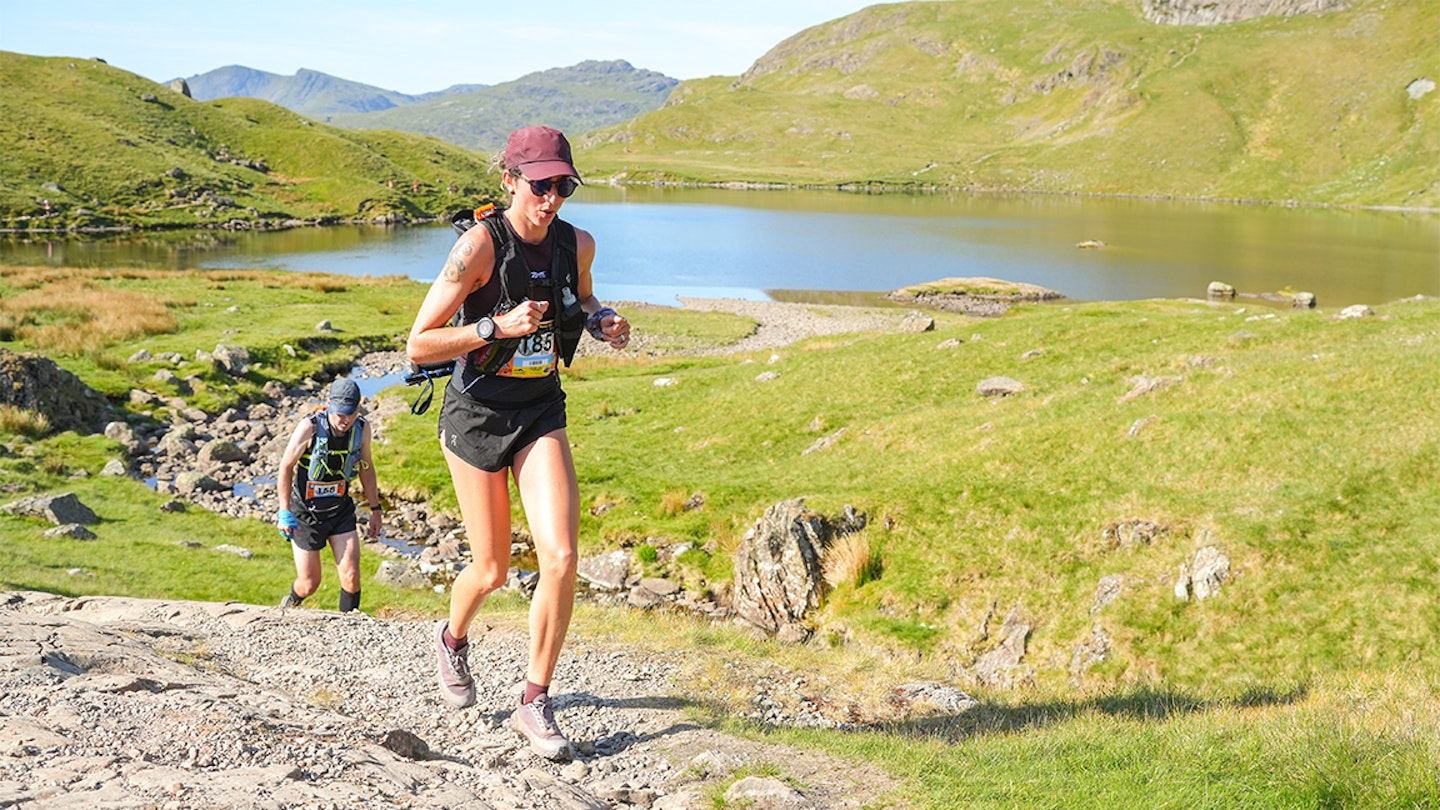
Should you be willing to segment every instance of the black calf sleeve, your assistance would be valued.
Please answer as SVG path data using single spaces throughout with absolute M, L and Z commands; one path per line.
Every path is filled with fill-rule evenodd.
M 360 602 L 360 589 L 353 592 L 347 591 L 342 588 L 340 592 L 339 601 L 339 612 L 349 612 L 358 609 Z

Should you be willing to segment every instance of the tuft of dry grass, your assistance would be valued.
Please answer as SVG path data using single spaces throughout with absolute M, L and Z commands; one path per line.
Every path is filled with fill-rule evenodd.
M 173 332 L 179 327 L 163 301 L 143 293 L 105 288 L 85 279 L 60 277 L 43 286 L 30 288 L 18 295 L 0 301 L 0 330 L 12 335 L 41 350 L 71 356 L 97 351 L 107 345 L 140 336 Z
M 686 501 L 688 496 L 684 490 L 676 490 L 672 489 L 664 493 L 661 498 L 661 513 L 667 516 L 675 516 L 684 512 Z
M 0 404 L 0 434 L 20 435 L 35 439 L 40 438 L 50 433 L 51 425 L 48 419 L 44 414 L 10 405 Z
M 831 545 L 824 553 L 821 562 L 824 579 L 832 589 L 847 584 L 857 588 L 880 577 L 883 571 L 883 559 L 878 549 L 873 547 L 868 537 L 863 533 L 852 533 L 844 536 Z

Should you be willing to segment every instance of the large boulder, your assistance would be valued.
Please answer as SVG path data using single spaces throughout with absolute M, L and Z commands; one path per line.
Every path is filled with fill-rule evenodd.
M 174 489 L 177 493 L 187 495 L 197 492 L 217 492 L 229 490 L 231 487 L 224 485 L 202 472 L 198 471 L 186 471 L 178 475 L 174 481 Z
M 111 406 L 103 395 L 87 386 L 77 377 L 43 356 L 17 353 L 0 347 L 0 403 L 42 414 L 57 431 L 71 430 L 85 434 L 98 433 L 114 416 Z
M 64 493 L 57 495 L 43 495 L 28 497 L 0 507 L 0 510 L 16 516 L 42 518 L 59 527 L 70 524 L 93 525 L 99 522 L 98 516 L 72 493 Z
M 864 516 L 848 509 L 845 520 L 835 523 L 806 508 L 802 498 L 777 503 L 769 508 L 744 537 L 735 553 L 733 606 L 736 613 L 748 622 L 785 640 L 800 641 L 809 636 L 803 622 L 807 613 L 819 604 L 824 583 L 821 565 L 822 554 L 837 535 L 857 531 L 865 525 Z
M 132 456 L 138 456 L 149 451 L 146 443 L 136 435 L 132 427 L 125 422 L 116 420 L 106 424 L 104 428 L 104 435 L 125 447 L 128 454 Z
M 241 346 L 226 344 L 218 344 L 212 355 L 213 360 L 230 376 L 242 377 L 248 372 L 251 361 L 250 355 L 247 349 Z
M 628 553 L 623 550 L 615 550 L 598 556 L 581 558 L 577 565 L 577 576 L 592 588 L 603 591 L 619 591 L 624 587 L 630 575 L 630 562 Z
M 200 468 L 207 472 L 215 471 L 225 464 L 236 462 L 243 462 L 248 463 L 249 458 L 245 451 L 234 442 L 226 439 L 215 439 L 205 444 L 199 451 L 197 455 L 197 463 Z

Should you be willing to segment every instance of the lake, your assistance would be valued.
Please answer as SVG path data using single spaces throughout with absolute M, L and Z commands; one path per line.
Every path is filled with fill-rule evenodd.
M 1440 296 L 1440 214 L 1037 195 L 975 194 L 868 194 L 807 190 L 762 190 L 584 187 L 564 205 L 563 217 L 597 237 L 596 292 L 603 299 L 675 304 L 677 296 L 861 302 L 898 287 L 948 277 L 984 276 L 1041 285 L 1080 301 L 1202 297 L 1210 281 L 1228 282 L 1245 295 L 1308 290 L 1323 308 L 1383 303 L 1409 296 Z M 21 265 L 136 266 L 178 269 L 267 267 L 371 276 L 400 275 L 427 282 L 434 279 L 454 238 L 448 225 L 401 227 L 351 225 L 259 233 L 200 232 L 50 239 L 0 234 L 0 263 Z M 1082 250 L 1077 243 L 1097 241 L 1105 246 Z

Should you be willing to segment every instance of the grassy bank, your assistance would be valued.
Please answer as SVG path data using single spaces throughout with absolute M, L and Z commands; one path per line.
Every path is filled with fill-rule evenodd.
M 580 551 L 691 545 L 675 562 L 649 569 L 699 588 L 727 589 L 732 550 L 765 507 L 793 496 L 830 515 L 850 504 L 869 515 L 862 557 L 878 564 L 839 581 L 813 619 L 815 640 L 800 649 L 676 617 L 582 608 L 575 632 L 683 652 L 700 720 L 884 763 L 916 806 L 1198 806 L 1202 807 L 1435 806 L 1440 756 L 1435 580 L 1440 562 L 1440 430 L 1429 417 L 1428 381 L 1440 358 L 1440 305 L 1427 299 L 1392 302 L 1370 317 L 1339 320 L 1333 310 L 1294 310 L 1188 300 L 1025 306 L 994 320 L 941 315 L 933 333 L 842 335 L 757 354 L 581 360 L 567 376 L 570 429 L 584 502 Z M 44 344 L 46 323 L 86 324 L 90 315 L 25 306 L 24 271 L 0 272 L 0 347 L 42 351 L 113 397 L 153 383 L 154 368 L 127 360 L 140 347 L 191 354 L 224 339 L 267 357 L 246 381 L 209 383 L 205 407 L 222 407 L 273 379 L 293 380 L 345 355 L 349 341 L 396 343 L 425 290 L 413 281 L 254 273 L 169 275 L 76 272 L 105 293 L 160 302 L 163 317 L 138 334 L 91 329 L 94 344 Z M 34 437 L 2 420 L 0 471 L 27 492 L 77 490 L 102 516 L 99 541 L 41 540 L 37 523 L 0 514 L 0 588 L 270 602 L 290 577 L 288 555 L 266 523 L 158 511 L 160 498 L 133 479 L 73 476 L 121 453 L 103 437 Z M 434 411 L 391 419 L 376 457 L 382 489 L 454 507 L 434 440 Z M 793 699 L 849 700 L 876 727 L 862 732 L 768 731 L 747 725 L 746 685 L 761 678 L 793 686 Z M 727 315 L 636 309 L 635 326 L 675 342 L 736 340 L 745 324 Z M 1015 689 L 984 688 L 974 681 L 976 660 L 999 645 L 999 621 L 1012 611 L 1032 627 Z M 889 708 L 894 685 L 930 680 L 959 685 L 981 701 L 966 712 L 899 715 Z M 1200 547 L 1218 548 L 1231 562 L 1220 592 L 1203 601 L 1177 599 L 1174 583 Z M 366 607 L 384 615 L 434 615 L 446 604 L 443 594 L 392 591 L 366 583 Z M 976 384 L 995 375 L 1017 379 L 1025 390 L 1007 397 L 979 396 Z M 1103 660 L 1076 666 L 1075 650 L 1101 631 L 1109 642 Z M 321 316 L 346 330 L 307 350 Z M 221 542 L 252 548 L 254 561 L 212 552 Z M 496 620 L 523 622 L 523 605 L 497 604 Z M 1097 603 L 1099 581 L 1120 577 L 1114 602 Z M 1143 522 L 1154 527 L 1146 540 L 1116 528 Z
M 800 32 L 777 44 L 740 77 L 713 77 L 681 83 L 663 108 L 580 138 L 581 170 L 636 181 L 798 183 L 834 187 L 928 187 L 1440 208 L 1440 187 L 1431 168 L 1440 138 L 1439 94 L 1409 96 L 1410 82 L 1440 74 L 1440 5 L 1358 0 L 1330 13 L 1262 17 L 1215 27 L 1150 23 L 1139 2 L 971 0 L 882 4 Z

